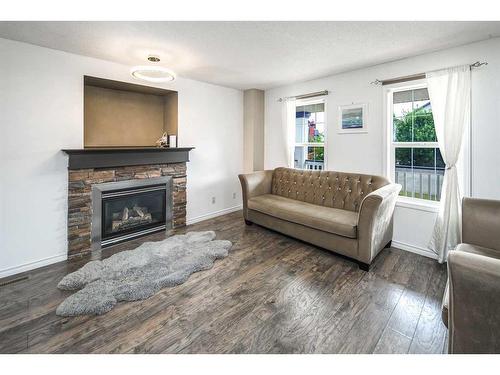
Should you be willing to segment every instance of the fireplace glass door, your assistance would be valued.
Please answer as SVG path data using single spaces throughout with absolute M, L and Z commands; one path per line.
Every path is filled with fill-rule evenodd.
M 124 190 L 108 191 L 102 195 L 102 239 L 104 244 L 106 239 L 111 239 L 139 232 L 149 233 L 154 228 L 165 226 L 166 220 L 166 189 L 164 184 L 129 190 Z

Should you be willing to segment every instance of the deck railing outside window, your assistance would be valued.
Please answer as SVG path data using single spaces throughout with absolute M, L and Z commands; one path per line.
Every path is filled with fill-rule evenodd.
M 402 189 L 399 195 L 429 200 L 439 201 L 441 196 L 441 192 L 444 175 L 444 169 L 433 170 L 402 168 L 396 167 L 395 176 L 395 182 L 402 185 Z

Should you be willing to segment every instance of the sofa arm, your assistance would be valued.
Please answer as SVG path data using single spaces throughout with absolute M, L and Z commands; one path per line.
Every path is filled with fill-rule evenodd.
M 449 353 L 500 353 L 500 260 L 480 255 L 458 251 L 450 251 L 448 258 L 449 292 Z
M 500 201 L 483 199 L 469 198 L 463 198 L 462 203 L 462 242 L 476 245 L 500 251 Z
M 386 244 L 392 240 L 393 228 L 393 215 L 396 202 L 399 193 L 401 189 L 401 185 L 397 184 L 389 184 L 374 191 L 366 196 L 361 203 L 358 220 L 358 260 L 364 263 L 369 264 Z
M 267 170 L 246 174 L 241 174 L 238 176 L 240 180 L 242 188 L 243 212 L 244 218 L 248 220 L 248 210 L 247 208 L 248 200 L 256 196 L 266 194 L 270 194 L 271 190 L 273 174 L 273 170 Z

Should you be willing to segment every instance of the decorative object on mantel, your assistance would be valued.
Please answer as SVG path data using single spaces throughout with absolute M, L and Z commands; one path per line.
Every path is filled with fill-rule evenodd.
M 190 232 L 184 235 L 176 235 L 159 242 L 147 242 L 132 250 L 120 252 L 104 260 L 91 261 L 78 270 L 64 277 L 58 285 L 59 290 L 80 290 L 63 301 L 56 310 L 56 314 L 60 316 L 95 315 L 101 315 L 111 310 L 119 301 L 133 301 L 147 299 L 165 287 L 170 287 L 184 283 L 192 273 L 209 269 L 213 266 L 215 260 L 226 257 L 232 246 L 232 242 L 225 240 L 215 240 L 216 234 L 212 231 L 204 232 Z
M 342 134 L 349 133 L 367 133 L 367 124 L 368 104 L 364 103 L 357 104 L 353 103 L 352 104 L 339 106 L 339 128 L 338 133 Z
M 156 142 L 156 146 L 165 148 L 167 147 L 172 148 L 177 148 L 177 136 L 175 135 L 169 135 L 165 132 Z
M 165 131 L 160 138 L 156 141 L 156 145 L 159 147 L 168 147 L 169 136 L 168 135 Z
M 169 147 L 174 148 L 178 147 L 177 146 L 177 136 L 175 135 L 169 135 Z

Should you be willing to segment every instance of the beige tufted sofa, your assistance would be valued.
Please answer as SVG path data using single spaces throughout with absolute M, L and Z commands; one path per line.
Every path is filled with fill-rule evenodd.
M 255 223 L 357 260 L 360 268 L 367 270 L 375 257 L 382 249 L 390 244 L 392 238 L 393 212 L 401 186 L 390 182 L 384 177 L 360 174 L 329 171 L 313 171 L 283 168 L 239 175 L 243 193 L 243 214 L 247 224 Z

